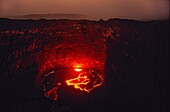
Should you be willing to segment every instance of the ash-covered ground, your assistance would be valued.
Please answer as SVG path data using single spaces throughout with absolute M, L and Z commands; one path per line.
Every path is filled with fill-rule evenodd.
M 169 27 L 169 21 L 160 21 L 142 22 L 130 20 L 111 19 L 107 21 L 69 20 L 18 20 L 0 19 L 0 92 L 1 100 L 0 111 L 9 112 L 76 112 L 108 112 L 131 111 L 159 111 L 163 112 L 167 111 L 167 85 L 168 63 L 168 49 Z M 76 63 L 81 63 L 85 69 L 91 69 L 101 73 L 104 79 L 104 83 L 89 93 L 81 92 L 73 88 L 67 87 L 61 88 L 58 92 L 59 99 L 57 101 L 53 101 L 45 97 L 39 90 L 39 86 L 36 81 L 41 82 L 41 76 L 53 70 L 61 69 L 66 72 Z M 66 76 L 62 74 L 58 80 L 62 80 Z

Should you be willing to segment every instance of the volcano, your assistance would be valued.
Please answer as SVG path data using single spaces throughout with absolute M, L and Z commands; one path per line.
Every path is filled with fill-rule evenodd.
M 167 80 L 166 76 L 168 72 L 167 66 L 168 64 L 168 49 L 169 27 L 169 21 L 159 21 L 143 22 L 131 20 L 111 19 L 107 21 L 71 20 L 22 20 L 0 19 L 0 74 L 1 72 L 0 79 L 1 99 L 3 110 L 15 112 L 17 111 L 31 112 L 38 111 L 45 112 L 50 111 L 54 112 L 59 111 L 95 112 L 128 111 L 135 110 L 136 112 L 139 108 L 143 111 L 148 110 L 166 110 L 166 90 L 165 86 Z

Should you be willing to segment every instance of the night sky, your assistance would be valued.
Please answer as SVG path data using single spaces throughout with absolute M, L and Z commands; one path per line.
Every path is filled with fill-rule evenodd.
M 0 17 L 14 16 L 30 14 L 48 14 L 54 13 L 75 14 L 81 14 L 89 16 L 94 19 L 98 19 L 103 18 L 101 19 L 118 18 L 122 18 L 140 20 L 153 20 L 168 19 L 169 17 L 169 0 L 0 0 Z

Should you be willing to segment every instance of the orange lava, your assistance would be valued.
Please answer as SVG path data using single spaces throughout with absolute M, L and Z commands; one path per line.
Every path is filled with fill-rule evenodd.
M 95 88 L 102 85 L 103 81 L 103 77 L 99 75 L 95 76 L 91 73 L 83 72 L 85 73 L 80 73 L 77 78 L 73 78 L 73 79 L 66 80 L 67 85 L 70 86 L 75 86 L 73 87 L 82 91 L 88 92 L 88 93 Z

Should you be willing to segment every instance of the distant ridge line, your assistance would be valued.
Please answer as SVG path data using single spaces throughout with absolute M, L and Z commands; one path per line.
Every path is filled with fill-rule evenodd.
M 90 19 L 90 17 L 86 15 L 80 14 L 70 14 L 59 13 L 55 14 L 31 14 L 16 16 L 10 16 L 6 18 L 13 19 L 32 19 L 36 20 L 41 19 L 73 19 L 77 20 L 82 19 Z

